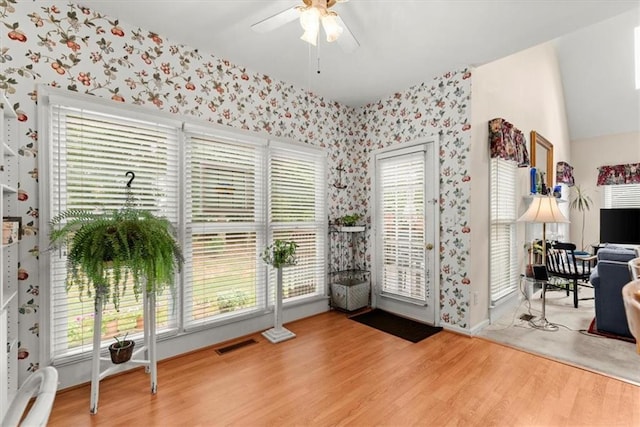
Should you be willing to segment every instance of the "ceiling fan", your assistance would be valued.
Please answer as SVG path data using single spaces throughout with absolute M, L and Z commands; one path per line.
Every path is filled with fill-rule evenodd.
M 338 14 L 330 9 L 337 3 L 341 3 L 349 0 L 302 0 L 303 5 L 294 6 L 250 26 L 256 32 L 263 33 L 271 31 L 299 18 L 302 27 L 304 31 L 301 39 L 315 46 L 319 36 L 321 24 L 329 42 L 337 41 L 343 50 L 348 53 L 352 52 L 360 46 L 353 34 L 344 23 Z

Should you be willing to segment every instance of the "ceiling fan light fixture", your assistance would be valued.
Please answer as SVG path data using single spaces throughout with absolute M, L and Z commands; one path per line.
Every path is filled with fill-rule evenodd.
M 305 32 L 301 37 L 301 39 L 315 46 L 318 39 L 320 23 L 322 23 L 328 42 L 336 41 L 342 33 L 343 29 L 338 22 L 336 13 L 327 9 L 336 4 L 336 0 L 303 0 L 305 6 L 296 7 L 300 12 L 300 23 Z
M 302 40 L 314 46 L 318 45 L 317 44 L 317 36 L 318 36 L 317 32 L 305 31 L 301 37 L 299 38 Z
M 327 38 L 327 42 L 333 42 L 337 40 L 343 32 L 343 28 L 337 22 L 335 13 L 328 13 L 321 18 L 322 24 Z
M 313 7 L 309 7 L 302 10 L 300 14 L 300 23 L 304 31 L 303 36 L 302 34 L 301 39 L 315 46 L 316 46 L 319 30 L 319 26 L 320 12 L 317 8 Z

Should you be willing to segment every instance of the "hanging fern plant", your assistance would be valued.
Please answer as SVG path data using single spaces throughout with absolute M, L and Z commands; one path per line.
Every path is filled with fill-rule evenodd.
M 174 226 L 165 218 L 156 216 L 150 212 L 133 208 L 130 193 L 124 208 L 101 213 L 73 209 L 62 212 L 50 221 L 51 228 L 50 241 L 54 248 L 65 246 L 67 250 L 67 276 L 66 283 L 67 291 L 74 287 L 78 289 L 81 297 L 101 297 L 103 304 L 110 300 L 118 311 L 121 297 L 126 293 L 127 284 L 131 280 L 136 300 L 142 292 L 144 284 L 147 293 L 161 294 L 167 287 L 173 292 L 175 283 L 175 272 L 179 271 L 184 260 L 181 250 L 176 240 Z

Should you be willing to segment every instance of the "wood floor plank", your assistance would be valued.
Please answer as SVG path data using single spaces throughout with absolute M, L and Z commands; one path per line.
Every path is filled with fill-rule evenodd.
M 484 426 L 523 425 L 552 426 L 575 425 L 640 425 L 640 387 L 526 353 L 481 339 L 443 332 L 415 344 L 349 320 L 342 313 L 331 312 L 288 324 L 288 328 L 297 334 L 296 339 L 273 345 L 256 333 L 257 344 L 220 355 L 210 348 L 158 363 L 158 395 L 150 395 L 148 378 L 142 369 L 101 381 L 98 415 L 89 414 L 89 385 L 59 392 L 50 417 L 50 426 L 196 426 L 229 425 L 251 426 L 326 425 L 447 425 Z

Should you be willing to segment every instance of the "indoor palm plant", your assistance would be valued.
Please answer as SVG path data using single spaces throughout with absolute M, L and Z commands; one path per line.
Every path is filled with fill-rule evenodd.
M 573 199 L 570 203 L 570 208 L 577 210 L 582 213 L 581 236 L 581 248 L 584 252 L 585 248 L 584 241 L 585 219 L 585 215 L 587 211 L 589 211 L 593 203 L 591 199 L 579 185 L 574 186 L 574 192 L 575 194 Z
M 134 208 L 130 194 L 125 205 L 122 209 L 101 212 L 73 209 L 62 212 L 51 220 L 50 241 L 54 247 L 67 246 L 67 290 L 77 286 L 80 295 L 101 299 L 103 305 L 110 300 L 118 311 L 120 299 L 126 290 L 130 277 L 136 300 L 144 289 L 149 293 L 160 294 L 168 287 L 173 290 L 176 271 L 180 269 L 183 259 L 181 250 L 176 240 L 173 225 L 165 218 L 156 216 L 151 212 Z

